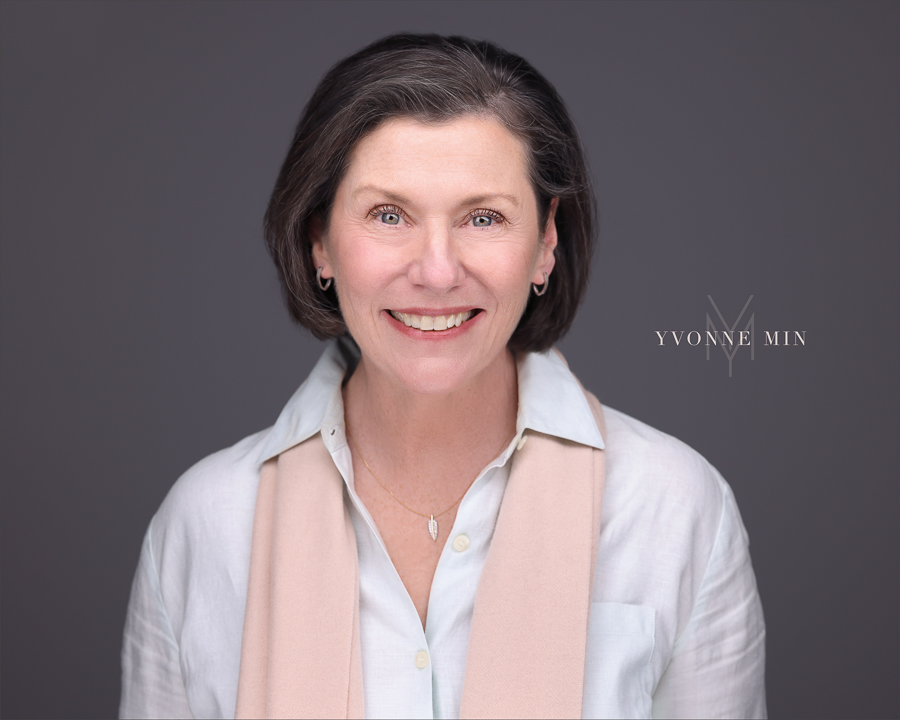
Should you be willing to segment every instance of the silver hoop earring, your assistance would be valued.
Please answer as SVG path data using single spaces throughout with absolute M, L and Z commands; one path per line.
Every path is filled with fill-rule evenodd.
M 317 270 L 316 276 L 316 280 L 319 287 L 322 291 L 327 291 L 331 286 L 334 278 L 327 278 L 323 284 L 321 276 L 323 268 L 322 266 L 319 266 Z
M 549 284 L 549 278 L 548 274 L 544 271 L 544 283 L 539 286 L 535 284 L 532 284 L 532 288 L 536 296 L 541 296 L 545 294 L 548 288 Z M 538 289 L 540 286 L 540 290 Z

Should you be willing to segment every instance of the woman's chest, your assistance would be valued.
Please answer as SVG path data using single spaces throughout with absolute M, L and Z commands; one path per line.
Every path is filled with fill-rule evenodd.
M 428 600 L 428 616 L 424 627 L 412 600 L 389 558 L 360 515 L 352 512 L 358 540 L 360 583 L 360 632 L 366 712 L 368 717 L 457 717 L 464 687 L 469 636 L 479 580 L 490 544 L 490 530 L 469 514 L 461 513 L 454 527 L 447 527 L 449 543 L 435 571 Z M 584 683 L 583 717 L 650 717 L 653 692 L 658 679 L 653 668 L 667 664 L 653 655 L 664 650 L 656 645 L 663 616 L 648 605 L 605 602 L 592 605 Z M 226 717 L 233 713 L 243 624 L 243 596 L 227 591 L 235 569 L 221 568 L 219 581 L 195 584 L 186 598 L 179 640 L 182 671 L 191 706 L 197 716 Z
M 479 581 L 490 545 L 491 529 L 463 506 L 452 528 L 448 528 L 448 542 L 436 567 L 429 592 L 427 620 L 423 626 L 410 598 L 392 563 L 360 513 L 353 513 L 360 561 L 360 624 L 367 717 L 458 717 L 465 681 L 468 644 Z M 648 606 L 608 602 L 592 604 L 584 681 L 583 717 L 650 717 L 652 696 L 657 681 L 651 661 L 655 649 L 656 611 Z
M 365 507 L 375 527 L 361 528 L 360 534 L 374 535 L 374 529 L 384 546 L 378 564 L 383 563 L 385 553 L 417 612 L 421 623 L 425 626 L 433 579 L 457 516 L 457 506 L 448 509 L 440 504 L 440 500 L 429 503 L 420 499 L 415 505 L 407 503 L 397 497 L 389 490 L 367 479 L 356 483 L 356 489 L 360 503 Z M 384 571 L 390 575 L 389 568 L 385 567 Z

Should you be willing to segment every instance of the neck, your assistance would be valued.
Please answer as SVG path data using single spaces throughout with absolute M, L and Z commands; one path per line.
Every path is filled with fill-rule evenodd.
M 505 352 L 464 386 L 446 395 L 428 395 L 408 390 L 367 363 L 364 355 L 344 390 L 345 416 L 348 428 L 370 463 L 384 469 L 384 474 L 411 474 L 426 482 L 430 479 L 437 481 L 464 471 L 460 460 L 470 458 L 476 473 L 493 458 L 514 429 L 518 405 L 518 385 L 515 359 L 509 351 Z

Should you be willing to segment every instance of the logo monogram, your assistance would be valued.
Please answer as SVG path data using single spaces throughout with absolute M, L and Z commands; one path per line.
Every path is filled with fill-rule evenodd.
M 750 296 L 734 323 L 729 327 L 710 294 L 709 294 L 708 299 L 725 329 L 722 334 L 722 341 L 719 345 L 728 359 L 729 367 L 729 377 L 732 377 L 732 361 L 739 347 L 748 343 L 743 342 L 745 333 L 749 333 L 749 343 L 751 355 L 751 360 L 755 360 L 755 313 L 751 314 L 747 323 L 739 338 L 739 342 L 735 344 L 733 340 L 734 331 L 747 309 L 754 296 Z M 707 339 L 711 338 L 709 330 L 713 329 L 712 338 L 715 345 L 718 335 L 715 324 L 707 312 L 706 321 Z M 706 357 L 709 361 L 710 353 L 710 342 L 706 343 Z

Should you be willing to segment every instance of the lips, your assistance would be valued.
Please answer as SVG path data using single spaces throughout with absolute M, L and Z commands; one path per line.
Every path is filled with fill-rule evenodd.
M 478 310 L 470 310 L 454 314 L 438 315 L 422 315 L 391 310 L 390 312 L 393 317 L 407 326 L 424 331 L 442 331 L 457 327 L 468 321 L 476 314 Z

